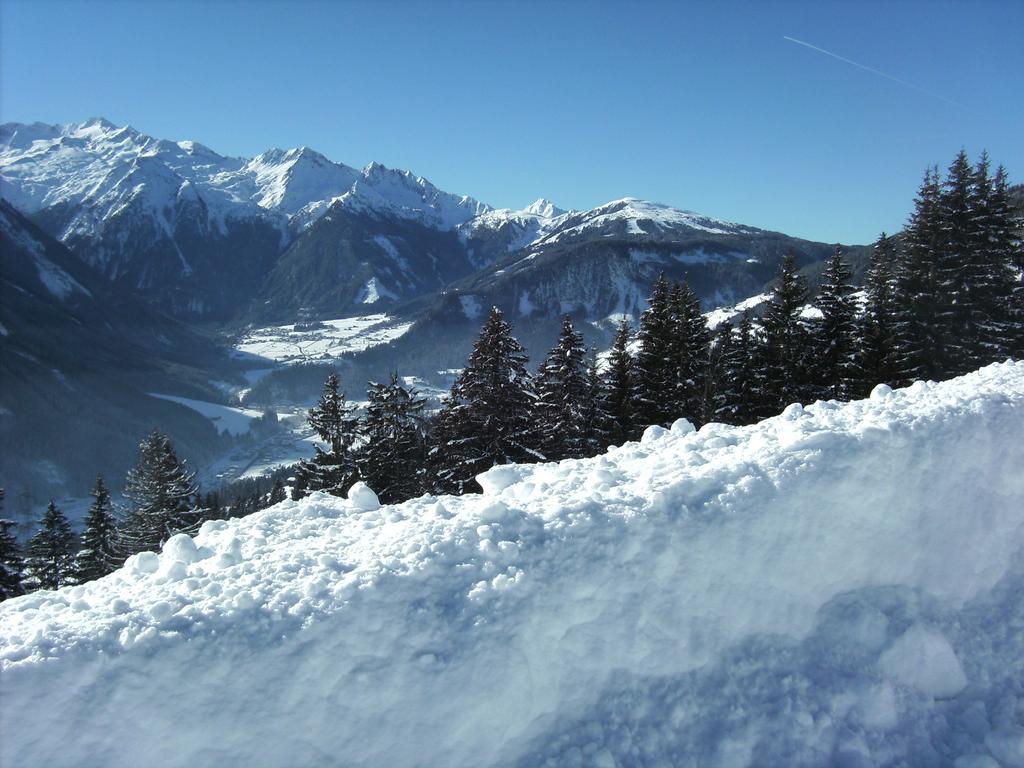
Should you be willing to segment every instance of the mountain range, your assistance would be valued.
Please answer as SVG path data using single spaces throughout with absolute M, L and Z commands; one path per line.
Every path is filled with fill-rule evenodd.
M 495 304 L 507 313 L 536 361 L 554 340 L 562 315 L 572 315 L 593 345 L 605 344 L 619 317 L 640 315 L 657 274 L 688 281 L 708 309 L 762 292 L 787 252 L 812 271 L 835 247 L 634 198 L 616 200 L 586 211 L 565 210 L 543 198 L 520 210 L 498 209 L 471 197 L 442 191 L 420 175 L 371 163 L 359 171 L 307 148 L 271 149 L 251 159 L 226 157 L 194 141 L 167 141 L 97 118 L 69 125 L 8 123 L 0 127 L 0 190 L 3 231 L 3 422 L 4 447 L 26 440 L 28 422 L 38 421 L 36 458 L 55 452 L 65 457 L 51 473 L 56 484 L 81 485 L 82 472 L 64 470 L 85 452 L 56 447 L 62 431 L 60 414 L 43 403 L 75 403 L 63 418 L 71 423 L 73 410 L 105 415 L 81 435 L 97 436 L 100 422 L 116 430 L 122 459 L 134 447 L 141 424 L 184 418 L 178 411 L 156 413 L 145 391 L 166 391 L 217 399 L 211 381 L 239 381 L 238 365 L 217 346 L 247 328 L 308 318 L 327 319 L 384 312 L 412 325 L 401 338 L 343 360 L 355 384 L 393 369 L 422 376 L 461 365 L 487 308 Z M 211 442 L 196 424 L 183 432 L 200 456 Z M 0 483 L 25 469 L 5 460 Z M 847 252 L 862 262 L 867 249 L 852 247 Z M 311 385 L 296 395 L 300 401 L 315 391 Z

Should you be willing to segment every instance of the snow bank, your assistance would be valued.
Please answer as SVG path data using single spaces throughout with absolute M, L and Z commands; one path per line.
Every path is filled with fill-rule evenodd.
M 457 766 L 974 765 L 1020 765 L 1024 749 L 1024 364 L 1006 363 L 940 385 L 921 383 L 896 392 L 882 386 L 866 401 L 792 406 L 783 415 L 749 428 L 679 424 L 591 460 L 493 470 L 484 476 L 485 495 L 382 506 L 364 485 L 347 501 L 317 494 L 298 503 L 286 502 L 242 520 L 206 524 L 195 540 L 175 536 L 161 552 L 136 556 L 119 572 L 96 583 L 18 598 L 0 605 L 1 763 L 20 766 Z

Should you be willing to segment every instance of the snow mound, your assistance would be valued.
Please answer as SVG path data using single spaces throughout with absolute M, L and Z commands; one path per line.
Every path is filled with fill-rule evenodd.
M 0 605 L 0 763 L 19 766 L 146 765 L 353 766 L 431 766 L 1020 765 L 1024 746 L 1024 363 L 1002 363 L 944 384 L 923 383 L 850 404 L 816 403 L 747 428 L 679 424 L 590 460 L 493 469 L 483 476 L 484 494 L 378 506 L 373 490 L 360 485 L 345 500 L 318 494 L 237 520 L 206 523 L 194 540 L 179 536 L 99 582 L 14 599 Z

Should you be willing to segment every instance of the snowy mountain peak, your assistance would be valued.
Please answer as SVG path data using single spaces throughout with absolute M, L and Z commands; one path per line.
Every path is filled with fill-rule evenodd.
M 558 207 L 550 201 L 544 198 L 539 198 L 525 208 L 522 212 L 544 218 L 553 218 L 565 214 L 565 210 Z
M 56 125 L 11 123 L 0 127 L 0 176 L 4 195 L 19 209 L 30 214 L 55 206 L 89 208 L 75 213 L 67 231 L 98 237 L 104 222 L 114 211 L 102 204 L 102 200 L 135 198 L 141 187 L 168 189 L 167 174 L 177 177 L 173 193 L 188 179 L 196 196 L 220 225 L 228 218 L 278 216 L 301 227 L 323 213 L 335 200 L 380 214 L 416 219 L 429 226 L 447 230 L 491 208 L 469 197 L 444 193 L 424 178 L 373 162 L 360 171 L 330 160 L 311 148 L 271 149 L 251 159 L 225 157 L 197 142 L 154 139 L 128 126 L 120 127 L 99 116 L 76 124 Z M 131 177 L 132 189 L 118 189 Z M 141 158 L 153 158 L 155 162 L 141 166 Z M 147 167 L 155 178 L 138 174 Z M 166 207 L 154 200 L 156 210 Z

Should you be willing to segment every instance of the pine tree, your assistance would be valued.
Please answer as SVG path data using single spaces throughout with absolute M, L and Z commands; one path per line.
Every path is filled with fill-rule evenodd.
M 628 348 L 630 339 L 630 325 L 628 319 L 623 319 L 620 324 L 609 353 L 608 364 L 603 376 L 603 391 L 604 409 L 609 414 L 610 422 L 609 442 L 613 445 L 620 445 L 636 437 L 636 425 L 633 406 L 634 400 L 633 374 L 634 370 L 634 362 Z
M 672 291 L 672 312 L 675 328 L 671 347 L 674 355 L 675 393 L 671 399 L 674 412 L 673 418 L 685 417 L 698 426 L 709 420 L 714 408 L 710 382 L 707 376 L 711 347 L 711 335 L 701 309 L 700 300 L 685 282 L 675 286 Z
M 19 546 L 13 531 L 16 525 L 15 521 L 0 517 L 0 601 L 24 594 L 23 581 L 24 564 Z M 0 516 L 3 511 L 4 489 L 0 487 Z
M 896 311 L 892 271 L 896 256 L 895 247 L 892 240 L 883 232 L 875 244 L 865 282 L 866 301 L 863 314 L 858 324 L 857 353 L 857 380 L 856 395 L 865 396 L 879 383 L 892 384 L 896 379 L 895 336 Z
M 340 391 L 338 376 L 332 372 L 326 380 L 323 393 L 317 405 L 307 411 L 307 421 L 317 434 L 329 447 L 326 451 L 317 445 L 313 459 L 302 463 L 302 491 L 322 491 L 338 496 L 345 496 L 350 486 L 359 478 L 353 448 L 359 433 L 359 421 L 353 414 L 354 408 L 347 403 L 344 393 Z
M 424 467 L 427 449 L 423 413 L 426 403 L 414 390 L 408 390 L 400 384 L 397 374 L 392 373 L 387 384 L 374 383 L 369 386 L 367 413 L 362 427 L 363 445 L 356 457 L 360 476 L 377 494 L 382 503 L 396 503 L 418 496 L 425 491 Z
M 787 255 L 783 260 L 778 279 L 774 287 L 763 322 L 764 332 L 763 343 L 764 383 L 765 405 L 771 412 L 776 413 L 791 403 L 806 400 L 808 393 L 808 379 L 809 331 L 799 315 L 807 297 L 806 283 L 798 273 L 793 256 Z
M 720 423 L 731 424 L 740 424 L 742 407 L 741 377 L 738 372 L 740 366 L 739 351 L 734 327 L 728 319 L 717 326 L 710 352 L 707 373 L 711 398 L 711 409 L 708 420 Z
M 536 412 L 536 421 L 538 428 L 538 444 L 548 461 L 556 461 L 566 458 L 579 458 L 587 454 L 586 437 L 582 420 L 587 392 L 586 365 L 586 349 L 581 335 L 575 331 L 570 318 L 565 316 L 557 345 L 553 348 L 540 366 L 536 384 L 537 397 Z
M 734 408 L 735 424 L 742 425 L 750 424 L 776 413 L 777 403 L 773 400 L 765 379 L 767 367 L 764 357 L 765 344 L 754 325 L 749 311 L 744 311 L 735 338 L 735 353 L 725 375 L 735 388 L 737 393 L 736 404 Z
M 99 578 L 112 572 L 118 566 L 117 531 L 110 495 L 101 476 L 98 476 L 91 494 L 94 500 L 88 512 L 75 565 L 79 582 L 84 582 Z
M 670 284 L 663 274 L 656 281 L 647 309 L 641 316 L 638 338 L 638 351 L 635 359 L 634 376 L 634 407 L 636 423 L 641 428 L 654 424 L 668 426 L 678 415 L 677 373 L 678 361 L 675 352 L 675 338 L 678 328 L 673 310 Z
M 272 506 L 286 500 L 288 498 L 284 484 L 280 477 L 276 477 L 268 497 L 268 506 Z
M 977 211 L 981 203 L 975 183 L 976 177 L 965 152 L 961 150 L 951 165 L 938 198 L 939 235 L 936 268 L 936 316 L 941 342 L 940 370 L 944 376 L 960 375 L 977 367 L 976 352 L 979 346 L 979 329 L 984 320 L 975 287 L 985 280 L 986 267 L 978 243 L 976 221 Z M 989 190 L 982 190 L 986 199 Z
M 974 247 L 978 255 L 975 291 L 979 309 L 976 362 L 979 366 L 1011 356 L 1024 357 L 1024 281 L 1019 276 L 1024 268 L 1024 252 L 1018 234 L 1021 227 L 1008 201 L 1006 170 L 999 166 L 993 179 L 988 180 L 988 158 L 984 153 L 975 171 L 977 208 L 974 220 Z
M 62 586 L 75 583 L 74 537 L 67 519 L 51 500 L 39 524 L 41 528 L 28 543 L 25 567 L 27 577 L 25 587 L 30 590 L 43 589 L 56 589 Z
M 176 455 L 168 437 L 155 428 L 141 444 L 139 461 L 127 476 L 124 495 L 130 504 L 118 537 L 121 558 L 145 551 L 157 550 L 171 535 L 180 532 L 194 533 L 202 521 L 190 502 L 197 490 L 193 474 Z
M 939 379 L 945 368 L 944 340 L 939 319 L 942 298 L 938 280 L 941 234 L 940 186 L 937 169 L 928 169 L 914 203 L 915 208 L 904 234 L 902 251 L 897 263 L 895 278 L 895 345 L 896 383 L 902 386 L 918 379 Z
M 437 443 L 431 454 L 431 468 L 434 486 L 442 492 L 461 493 L 480 490 L 474 476 L 497 464 L 545 460 L 536 443 L 536 432 L 533 417 L 536 399 L 533 381 L 526 369 L 527 358 L 523 347 L 512 335 L 511 328 L 496 307 L 491 310 L 475 344 L 466 366 L 453 386 L 450 395 L 438 417 L 435 428 Z
M 614 421 L 608 408 L 608 401 L 605 385 L 595 353 L 591 352 L 587 364 L 585 378 L 585 391 L 581 416 L 582 431 L 584 447 L 583 456 L 595 456 L 605 451 L 612 443 Z
M 838 244 L 823 273 L 822 283 L 816 303 L 822 317 L 814 323 L 813 360 L 817 391 L 814 395 L 828 399 L 846 400 L 854 395 L 856 384 L 856 309 L 851 278 L 853 273 L 843 258 L 841 250 Z

